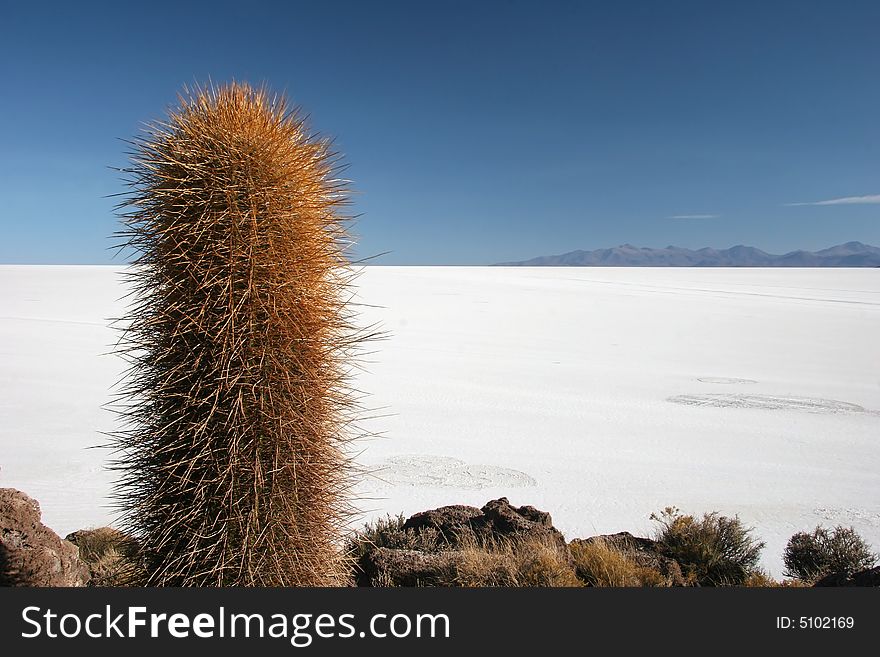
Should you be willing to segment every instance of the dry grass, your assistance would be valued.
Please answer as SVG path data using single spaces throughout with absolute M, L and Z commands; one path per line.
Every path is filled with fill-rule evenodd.
M 89 586 L 103 587 L 108 586 L 126 586 L 139 584 L 143 579 L 143 573 L 140 568 L 138 547 L 133 540 L 120 531 L 109 527 L 103 527 L 92 529 L 80 530 L 67 536 L 67 540 L 78 546 L 81 560 L 88 566 L 90 573 Z
M 476 587 L 578 587 L 584 585 L 577 577 L 567 546 L 551 535 L 520 538 L 499 538 L 482 534 L 463 528 L 456 535 L 446 538 L 434 528 L 402 529 L 405 519 L 403 515 L 395 517 L 389 516 L 369 523 L 349 540 L 348 550 L 354 561 L 358 561 L 374 548 L 386 548 L 420 552 L 443 556 L 437 561 L 440 565 L 430 578 L 432 586 Z M 372 586 L 396 586 L 393 574 L 382 573 L 372 582 Z
M 749 574 L 742 585 L 746 587 L 765 588 L 794 588 L 809 587 L 811 584 L 795 579 L 777 580 L 771 577 L 764 571 L 757 570 Z
M 109 527 L 80 530 L 68 535 L 65 539 L 75 544 L 79 549 L 80 558 L 87 562 L 92 563 L 111 550 L 115 550 L 122 545 L 129 542 L 128 537 L 119 530 Z
M 460 550 L 460 558 L 456 560 L 449 584 L 455 586 L 478 587 L 581 587 L 583 583 L 577 576 L 566 547 L 550 536 L 544 537 L 531 537 L 520 540 L 494 540 L 490 542 L 465 541 Z
M 656 518 L 662 524 L 656 542 L 625 534 L 572 541 L 567 546 L 552 534 L 503 538 L 462 528 L 456 536 L 445 537 L 434 529 L 404 530 L 405 516 L 388 517 L 367 525 L 350 542 L 350 552 L 360 559 L 375 547 L 431 554 L 425 580 L 417 585 L 479 587 L 665 587 L 702 585 L 760 587 L 800 587 L 810 585 L 796 579 L 775 580 L 755 565 L 763 543 L 751 537 L 751 531 L 736 518 L 727 518 L 716 513 L 705 514 L 700 518 L 684 515 L 672 507 Z M 369 585 L 377 586 L 414 585 L 404 577 L 396 582 L 394 573 L 380 572 Z
M 131 363 L 118 404 L 123 426 L 114 436 L 121 482 L 115 496 L 126 518 L 122 528 L 140 544 L 150 586 L 284 586 L 337 584 L 347 571 L 339 541 L 351 515 L 347 499 L 354 471 L 345 446 L 356 436 L 357 398 L 349 386 L 349 363 L 371 331 L 355 330 L 349 288 L 353 273 L 345 253 L 351 244 L 340 209 L 347 203 L 345 182 L 336 177 L 338 160 L 326 140 L 313 138 L 298 111 L 289 111 L 285 99 L 240 83 L 185 92 L 164 122 L 151 125 L 144 136 L 132 142 L 131 193 L 121 207 L 123 245 L 137 254 L 129 278 L 134 294 L 118 351 Z
M 673 585 L 670 579 L 654 568 L 639 565 L 630 552 L 619 548 L 601 539 L 571 543 L 570 548 L 578 577 L 588 586 L 601 587 L 664 587 Z

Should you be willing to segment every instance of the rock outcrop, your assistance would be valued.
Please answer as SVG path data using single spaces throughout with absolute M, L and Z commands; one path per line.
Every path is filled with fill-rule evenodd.
M 814 587 L 876 587 L 880 586 L 880 565 L 851 574 L 845 573 L 832 573 L 825 576 L 816 581 Z
M 416 550 L 379 547 L 367 553 L 360 563 L 360 575 L 357 580 L 361 586 L 401 586 L 408 587 L 441 585 L 452 577 L 457 561 L 457 552 L 445 551 L 434 553 Z
M 550 537 L 564 545 L 564 536 L 553 526 L 550 514 L 530 506 L 513 507 L 507 498 L 503 497 L 489 502 L 480 509 L 475 507 L 460 505 L 447 506 L 415 514 L 404 523 L 402 529 L 420 531 L 426 528 L 434 529 L 448 541 L 454 545 L 458 544 L 462 536 L 474 535 L 484 539 L 517 539 Z
M 58 587 L 74 587 L 87 585 L 89 578 L 89 568 L 80 560 L 78 547 L 61 538 L 41 522 L 41 510 L 38 502 L 16 489 L 4 488 L 0 490 L 0 586 Z
M 693 582 L 683 575 L 681 564 L 665 552 L 662 543 L 623 532 L 567 542 L 561 532 L 554 527 L 550 514 L 530 506 L 513 506 L 506 497 L 487 502 L 482 508 L 463 505 L 451 505 L 417 513 L 407 519 L 389 520 L 369 528 L 353 542 L 352 548 L 357 560 L 353 578 L 358 586 L 691 586 Z
M 384 529 L 381 534 L 373 537 L 375 544 L 365 544 L 354 573 L 359 586 L 449 586 L 472 585 L 508 585 L 512 582 L 527 582 L 541 581 L 542 574 L 534 571 L 557 568 L 572 575 L 567 581 L 577 583 L 570 554 L 563 535 L 553 526 L 550 514 L 530 506 L 515 507 L 504 497 L 489 502 L 481 508 L 462 505 L 445 506 L 415 514 L 398 526 Z M 542 561 L 556 566 L 540 566 Z M 548 580 L 557 576 L 548 572 Z

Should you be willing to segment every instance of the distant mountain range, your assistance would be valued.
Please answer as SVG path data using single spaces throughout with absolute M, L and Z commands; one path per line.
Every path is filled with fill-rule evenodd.
M 578 250 L 559 255 L 537 257 L 526 261 L 498 263 L 494 266 L 576 266 L 645 267 L 880 267 L 880 248 L 853 241 L 814 252 L 800 250 L 780 255 L 769 254 L 757 248 L 740 245 L 727 249 L 719 250 L 708 248 L 693 250 L 672 246 L 660 249 L 650 248 L 641 248 L 626 244 L 616 247 L 590 251 Z

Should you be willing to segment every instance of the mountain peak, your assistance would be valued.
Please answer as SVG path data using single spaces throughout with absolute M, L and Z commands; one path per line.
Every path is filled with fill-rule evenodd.
M 741 244 L 722 250 L 704 247 L 696 251 L 671 245 L 661 249 L 639 247 L 626 243 L 617 247 L 593 250 L 578 250 L 555 256 L 539 257 L 524 261 L 499 263 L 508 266 L 608 266 L 627 267 L 636 266 L 659 267 L 880 267 L 880 248 L 864 244 L 856 240 L 815 252 L 799 250 L 780 255 L 769 254 L 755 247 Z

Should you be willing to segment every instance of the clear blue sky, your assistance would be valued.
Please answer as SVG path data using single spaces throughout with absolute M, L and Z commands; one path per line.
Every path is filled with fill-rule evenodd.
M 429 2 L 79 2 L 37 3 L 0 1 L 0 263 L 112 263 L 109 236 L 117 227 L 110 195 L 124 190 L 118 174 L 108 168 L 125 164 L 123 139 L 136 135 L 141 123 L 161 118 L 182 84 L 235 78 L 282 89 L 311 115 L 313 128 L 336 139 L 355 185 L 359 257 L 389 251 L 379 264 L 481 264 L 629 243 L 641 246 L 728 247 L 742 242 L 773 252 L 821 248 L 853 239 L 880 245 L 880 1 L 811 1 Z

